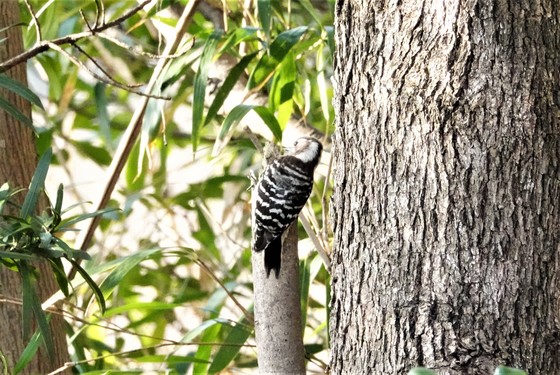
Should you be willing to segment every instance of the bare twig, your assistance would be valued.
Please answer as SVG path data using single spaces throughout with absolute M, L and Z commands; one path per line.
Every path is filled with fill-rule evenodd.
M 34 47 L 4 62 L 0 63 L 0 73 L 4 72 L 19 64 L 24 62 L 37 55 L 48 50 L 53 44 L 58 46 L 74 42 L 74 43 L 81 39 L 94 35 L 91 30 L 84 32 L 72 34 L 63 37 L 48 41 L 41 41 Z M 141 10 L 142 8 L 153 0 L 146 0 L 109 23 L 103 24 L 94 29 L 95 33 L 98 33 L 117 25 L 129 18 Z
M 95 61 L 80 48 L 75 45 L 74 46 L 87 56 L 106 76 L 106 78 L 96 73 L 90 69 L 82 62 L 59 46 L 54 44 L 49 46 L 51 49 L 55 50 L 64 55 L 72 62 L 89 73 L 94 78 L 105 83 L 122 89 L 138 95 L 153 98 L 159 99 L 170 100 L 170 97 L 165 97 L 157 95 L 148 94 L 134 89 L 128 85 L 121 83 L 116 81 L 105 72 Z
M 37 37 L 36 43 L 40 43 L 42 39 L 42 35 L 39 22 L 28 0 L 25 0 L 25 3 L 32 18 L 36 31 L 36 39 Z
M 255 345 L 249 344 L 231 344 L 220 342 L 182 342 L 184 343 L 176 344 L 164 343 L 156 345 L 118 352 L 103 355 L 79 361 L 65 363 L 63 366 L 54 371 L 49 373 L 48 375 L 53 375 L 61 373 L 69 369 L 78 365 L 103 359 L 107 358 L 120 356 L 143 352 L 147 350 L 160 348 L 170 346 L 176 345 L 187 346 L 193 345 L 206 346 L 224 346 L 247 347 L 255 347 Z
M 257 150 L 260 154 L 263 154 L 263 149 L 261 144 L 257 138 L 257 137 L 251 130 L 248 126 L 245 126 L 243 129 L 246 133 L 248 137 L 252 142 Z
M 310 223 L 307 219 L 303 213 L 300 213 L 299 217 L 305 230 L 309 237 L 312 241 L 318 253 L 322 259 L 326 269 L 330 273 L 331 271 L 331 261 L 328 254 L 326 253 L 325 248 L 319 239 L 312 227 Z
M 123 136 L 109 169 L 107 181 L 97 205 L 97 209 L 102 209 L 107 205 L 124 166 L 140 132 L 143 115 L 146 109 L 148 102 L 148 98 L 144 97 L 142 102 L 138 104 L 125 133 Z M 176 26 L 176 32 L 173 39 L 166 46 L 163 55 L 171 55 L 178 47 L 182 37 L 185 33 L 188 25 L 195 11 L 198 0 L 191 0 L 187 5 Z M 85 250 L 89 247 L 90 242 L 101 218 L 97 216 L 90 221 L 89 225 L 78 240 L 77 243 L 80 249 Z M 146 92 L 151 92 L 155 86 L 159 77 L 167 63 L 167 59 L 160 59 L 157 64 L 146 88 Z M 69 273 L 68 278 L 72 279 L 75 275 L 77 271 L 74 267 Z
M 195 262 L 210 276 L 218 283 L 234 303 L 242 312 L 245 316 L 248 321 L 252 324 L 254 324 L 254 316 L 240 304 L 240 303 L 226 287 L 221 281 L 207 265 L 199 259 L 196 259 Z
M 139 48 L 135 48 L 115 38 L 110 36 L 105 33 L 98 33 L 97 36 L 107 40 L 120 47 L 134 54 L 145 56 L 152 59 L 165 59 L 176 58 L 181 56 L 186 52 L 182 51 L 175 54 L 167 55 L 161 55 L 149 53 L 144 51 Z M 191 46 L 188 48 L 192 48 L 195 41 L 193 37 Z
M 79 9 L 79 12 L 82 19 L 85 24 L 92 34 L 92 35 L 95 34 L 95 30 L 94 30 L 97 25 L 97 19 L 96 21 L 96 25 L 95 23 L 94 28 L 91 27 L 89 23 L 84 14 L 82 9 Z M 97 5 L 97 2 L 96 3 Z

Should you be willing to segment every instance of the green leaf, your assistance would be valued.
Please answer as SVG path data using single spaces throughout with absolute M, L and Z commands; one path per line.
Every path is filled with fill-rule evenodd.
M 50 263 L 58 285 L 59 285 L 60 289 L 67 298 L 69 295 L 69 291 L 68 287 L 69 283 L 68 279 L 64 270 L 64 267 L 60 258 L 49 258 Z
M 13 259 L 30 260 L 34 260 L 38 259 L 36 256 L 22 253 L 14 252 L 15 251 L 8 252 L 4 251 L 0 251 L 0 259 L 3 258 Z
M 141 262 L 157 253 L 159 253 L 163 250 L 160 248 L 154 248 L 152 249 L 144 250 L 119 259 L 117 265 L 100 285 L 100 289 L 105 296 L 109 296 L 117 285 L 121 283 L 127 274 Z
M 220 48 L 218 54 L 220 55 L 225 52 L 230 48 L 237 45 L 242 42 L 257 39 L 257 34 L 258 28 L 248 27 L 242 27 L 240 28 L 236 28 L 230 33 L 226 40 Z
M 160 129 L 160 125 L 162 117 L 162 112 L 165 104 L 164 100 L 162 100 L 151 98 L 148 102 L 144 116 L 141 130 L 139 146 L 139 154 L 137 166 L 137 176 L 143 173 L 143 163 L 146 155 L 150 157 L 147 153 L 150 142 L 154 139 Z M 161 91 L 154 89 L 153 93 L 157 95 L 161 95 Z
M 101 82 L 97 82 L 94 87 L 95 106 L 97 113 L 97 118 L 99 122 L 100 129 L 100 133 L 103 137 L 105 145 L 112 151 L 112 142 L 109 116 L 107 108 L 108 108 L 107 98 L 105 92 L 106 85 Z
M 36 105 L 42 109 L 44 108 L 38 96 L 27 87 L 20 82 L 11 78 L 4 74 L 0 74 L 0 88 L 4 88 L 20 96 L 30 102 Z
M 267 41 L 270 40 L 271 16 L 271 0 L 258 0 L 257 3 L 258 15 L 260 23 L 261 24 L 267 38 Z
M 231 130 L 233 126 L 239 123 L 249 111 L 253 110 L 257 113 L 272 132 L 274 136 L 277 140 L 281 140 L 282 136 L 282 130 L 277 120 L 267 107 L 241 104 L 233 108 L 224 121 L 221 128 L 214 147 L 213 156 L 219 153 L 227 143 L 232 134 Z
M 283 32 L 277 36 L 270 46 L 270 54 L 276 61 L 281 62 L 285 57 L 294 45 L 299 41 L 301 37 L 309 28 L 305 26 L 300 26 Z
M 269 53 L 262 56 L 261 60 L 258 62 L 249 79 L 248 88 L 252 89 L 262 84 L 271 77 L 273 72 L 283 60 L 290 51 L 308 29 L 306 26 L 301 26 L 286 31 L 279 34 L 269 47 Z
M 93 160 L 98 164 L 105 165 L 109 165 L 112 160 L 112 156 L 106 148 L 97 146 L 88 141 L 73 141 L 72 143 L 76 148 L 80 152 L 85 156 Z
M 51 333 L 46 314 L 42 309 L 40 301 L 35 291 L 37 287 L 34 277 L 26 262 L 20 262 L 19 267 L 22 279 L 22 294 L 23 304 L 22 308 L 24 317 L 23 320 L 24 337 L 28 337 L 31 329 L 30 320 L 31 310 L 35 318 L 36 322 L 46 347 L 49 358 L 52 360 L 54 359 L 54 344 Z M 24 311 L 29 308 L 29 312 Z
M 60 60 L 54 58 L 48 54 L 41 54 L 37 56 L 37 60 L 41 65 L 48 77 L 49 89 L 49 95 L 51 99 L 58 101 L 62 95 L 62 91 L 65 79 L 65 75 L 60 74 L 65 71 L 60 62 Z
M 31 119 L 26 116 L 20 111 L 10 103 L 2 97 L 0 95 L 0 109 L 4 110 L 13 117 L 25 125 L 31 128 L 34 132 L 36 131 L 33 125 L 33 123 Z
M 200 325 L 190 331 L 182 338 L 181 342 L 190 342 L 200 335 L 202 333 L 214 326 L 219 325 L 218 321 L 214 319 L 210 319 L 201 323 Z
M 41 341 L 41 335 L 40 331 L 36 331 L 23 351 L 21 355 L 13 369 L 14 375 L 20 373 L 30 362 L 34 357 L 40 345 Z
M 55 205 L 54 210 L 55 213 L 60 216 L 62 213 L 62 209 L 63 197 L 64 189 L 63 184 L 59 184 L 59 186 L 57 190 L 57 197 Z
M 408 373 L 408 375 L 435 375 L 437 374 L 433 371 L 432 370 L 420 367 L 418 367 L 411 369 Z
M 293 100 L 295 84 L 296 84 L 297 71 L 294 52 L 292 50 L 276 72 L 270 88 L 269 101 L 271 110 L 277 113 L 279 125 L 283 128 L 290 119 L 293 111 Z
M 22 320 L 23 336 L 24 340 L 28 339 L 31 333 L 32 329 L 32 322 L 33 310 L 32 306 L 33 302 L 33 298 L 32 295 L 34 292 L 32 285 L 32 275 L 25 261 L 23 261 L 18 263 L 18 267 L 22 281 Z
M 320 26 L 322 26 L 322 23 L 315 9 L 310 0 L 299 0 L 299 4 L 307 11 L 316 23 Z
M 57 229 L 59 230 L 67 228 L 81 221 L 96 217 L 110 212 L 119 211 L 119 209 L 113 208 L 108 208 L 89 213 L 77 215 L 63 220 L 61 222 Z
M 47 174 L 52 156 L 52 150 L 50 147 L 42 156 L 38 163 L 36 170 L 30 184 L 29 190 L 23 203 L 20 216 L 24 219 L 27 219 L 34 212 L 42 190 L 44 186 L 44 182 Z
M 205 120 L 205 124 L 208 124 L 214 118 L 232 89 L 241 76 L 248 65 L 256 56 L 259 53 L 257 52 L 244 56 L 231 70 L 227 77 L 218 91 L 209 109 Z
M 503 366 L 498 366 L 495 371 L 493 375 L 526 375 L 528 374 L 524 371 L 519 369 Z
M 192 109 L 193 113 L 192 118 L 192 142 L 193 152 L 196 152 L 199 140 L 199 131 L 203 124 L 203 116 L 204 104 L 208 74 L 213 56 L 219 41 L 220 41 L 223 34 L 223 30 L 215 30 L 210 36 L 206 42 L 204 49 L 200 58 L 199 66 L 194 81 L 194 88 Z
M 198 349 L 196 353 L 196 357 L 201 360 L 207 361 L 209 363 L 196 363 L 193 367 L 193 374 L 204 374 L 208 373 L 209 364 L 212 351 L 213 347 L 212 345 L 199 345 Z M 204 333 L 200 339 L 200 343 L 209 342 L 214 342 L 218 341 L 218 335 L 222 327 L 219 323 L 210 327 L 204 331 Z
M 242 346 L 251 335 L 251 331 L 244 328 L 248 323 L 244 316 L 239 323 L 233 327 L 223 342 L 224 345 L 220 347 L 211 364 L 208 370 L 208 373 L 213 374 L 221 371 L 226 368 L 239 352 Z
M 84 279 L 85 281 L 92 290 L 96 297 L 101 313 L 104 313 L 106 309 L 106 305 L 104 296 L 101 290 L 95 282 L 83 268 L 76 261 L 72 259 L 67 259 L 75 268 L 78 272 Z
M 318 72 L 317 77 L 317 83 L 322 112 L 327 126 L 330 118 L 330 113 L 329 111 L 331 102 L 328 97 L 328 91 L 327 84 L 325 76 L 325 71 L 323 51 L 323 45 L 320 45 L 317 52 L 317 62 L 316 64 Z
M 327 40 L 330 50 L 331 56 L 331 60 L 334 55 L 336 47 L 336 44 L 334 40 L 334 27 L 332 26 L 327 26 L 329 27 L 325 27 L 324 29 L 327 35 Z

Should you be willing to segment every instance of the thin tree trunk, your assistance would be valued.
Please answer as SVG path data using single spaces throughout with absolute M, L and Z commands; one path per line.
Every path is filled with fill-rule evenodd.
M 254 293 L 255 328 L 259 373 L 264 374 L 305 374 L 305 352 L 303 342 L 303 336 L 300 301 L 299 270 L 297 222 L 288 228 L 283 242 L 281 270 L 277 279 L 273 272 L 267 277 L 264 265 L 264 251 L 257 253 L 253 252 L 252 257 Z
M 37 159 L 33 134 L 30 129 L 13 118 L 4 111 L 0 109 L 0 185 L 7 181 L 11 188 L 27 187 L 35 170 Z M 19 358 L 27 343 L 23 341 L 22 332 L 22 321 L 21 306 L 13 303 L 0 301 L 0 352 L 6 358 L 10 371 Z M 55 315 L 51 320 L 51 326 L 56 356 L 55 361 L 51 362 L 45 350 L 40 350 L 38 354 L 23 373 L 36 374 L 45 374 L 59 367 L 69 360 L 63 319 Z M 21 299 L 21 280 L 19 274 L 0 265 L 0 298 Z M 0 60 L 3 61 L 22 52 L 22 44 L 21 27 L 15 27 L 1 35 L 8 38 L 4 44 L 0 44 Z M 0 1 L 0 29 L 20 22 L 18 1 Z M 48 265 L 44 264 L 39 266 L 40 275 L 39 284 L 41 288 L 37 293 L 43 301 L 58 289 Z M 31 118 L 31 108 L 29 103 L 18 96 L 1 90 L 0 95 L 11 103 L 25 115 Z M 7 73 L 10 77 L 27 85 L 25 65 L 18 65 Z M 7 371 L 0 360 L 0 372 Z M 42 209 L 46 206 L 43 200 L 39 208 Z M 19 194 L 19 198 L 23 201 L 23 194 Z
M 335 243 L 333 256 L 331 333 L 333 373 L 401 374 L 416 366 L 430 367 L 440 374 L 490 374 L 498 364 L 522 368 L 533 374 L 560 374 L 560 68 L 560 9 L 554 0 L 520 1 L 467 0 L 386 2 L 375 0 L 338 0 L 336 7 L 336 36 L 335 103 L 338 127 L 335 136 L 335 193 L 333 199 Z

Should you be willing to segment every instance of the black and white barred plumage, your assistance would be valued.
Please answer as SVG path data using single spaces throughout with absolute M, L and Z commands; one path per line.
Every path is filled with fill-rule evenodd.
M 288 154 L 278 158 L 268 165 L 255 190 L 256 195 L 253 200 L 255 220 L 253 232 L 254 237 L 253 250 L 257 252 L 265 250 L 264 263 L 268 278 L 271 270 L 275 271 L 276 278 L 278 277 L 281 264 L 281 237 L 283 233 L 292 222 L 297 219 L 299 213 L 312 192 L 314 170 L 318 164 L 323 146 L 317 139 L 310 137 L 302 137 L 295 142 L 293 151 Z

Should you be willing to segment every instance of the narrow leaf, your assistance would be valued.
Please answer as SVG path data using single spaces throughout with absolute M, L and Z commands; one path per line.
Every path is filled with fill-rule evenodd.
M 495 371 L 493 375 L 526 375 L 528 374 L 524 371 L 519 369 L 503 366 L 498 366 Z
M 40 331 L 36 331 L 25 348 L 13 369 L 14 374 L 20 373 L 30 362 L 34 357 L 40 345 L 41 341 L 41 335 Z
M 271 16 L 271 0 L 258 0 L 257 3 L 258 15 L 260 23 L 261 24 L 267 38 L 267 42 L 270 38 Z
M 308 28 L 304 26 L 300 26 L 286 31 L 278 35 L 276 39 L 272 43 L 269 48 L 269 54 L 263 55 L 257 64 L 249 79 L 248 88 L 251 89 L 263 84 L 271 77 L 274 71 L 298 41 Z
M 36 256 L 25 254 L 24 253 L 12 252 L 0 251 L 0 258 L 16 259 L 27 260 L 36 260 L 37 258 Z
M 79 274 L 83 277 L 85 281 L 90 287 L 95 295 L 101 312 L 104 313 L 106 309 L 105 299 L 103 294 L 101 290 L 96 283 L 82 267 L 76 261 L 72 259 L 67 260 L 75 267 Z
M 67 228 L 81 221 L 85 220 L 111 212 L 118 211 L 118 209 L 114 208 L 106 208 L 108 209 L 104 209 L 89 213 L 74 216 L 64 220 L 62 220 L 58 229 L 62 229 Z
M 320 26 L 322 26 L 322 23 L 315 9 L 310 0 L 299 0 L 299 4 L 307 11 L 316 23 Z
M 97 117 L 101 131 L 100 132 L 103 137 L 105 145 L 112 151 L 112 140 L 111 135 L 109 114 L 107 109 L 108 105 L 105 90 L 106 85 L 98 81 L 94 87 L 94 91 L 95 105 L 97 113 Z
M 137 166 L 137 177 L 142 174 L 145 155 L 151 161 L 151 157 L 149 153 L 149 145 L 152 140 L 157 134 L 160 129 L 160 125 L 162 117 L 162 112 L 165 104 L 164 100 L 160 100 L 152 98 L 148 102 L 144 116 L 141 130 L 139 146 L 139 154 Z M 161 95 L 161 91 L 153 89 L 154 94 Z M 149 169 L 151 163 L 148 163 Z
M 222 327 L 220 324 L 216 324 L 205 331 L 200 340 L 200 342 L 214 342 L 218 340 L 218 335 Z M 208 345 L 199 345 L 196 355 L 197 359 L 208 361 L 210 364 L 210 359 L 212 351 L 212 346 Z M 193 367 L 193 374 L 204 374 L 208 373 L 209 365 L 206 363 L 196 363 Z
M 274 136 L 277 140 L 281 140 L 282 136 L 282 130 L 277 120 L 267 107 L 241 104 L 233 108 L 224 121 L 220 130 L 220 132 L 216 140 L 213 151 L 213 155 L 217 155 L 227 143 L 232 134 L 231 129 L 242 120 L 249 111 L 253 110 L 257 113 L 272 132 Z
M 59 184 L 59 186 L 57 190 L 57 197 L 55 205 L 54 212 L 55 212 L 60 216 L 62 213 L 63 194 L 64 190 L 63 184 Z
M 4 88 L 20 96 L 30 102 L 36 105 L 42 109 L 44 109 L 43 105 L 42 105 L 41 101 L 37 95 L 27 87 L 20 82 L 11 78 L 4 74 L 0 74 L 0 88 Z
M 24 337 L 27 338 L 31 329 L 30 320 L 30 313 L 32 312 L 35 317 L 37 324 L 47 350 L 48 355 L 51 360 L 54 359 L 54 344 L 46 315 L 41 306 L 40 300 L 35 292 L 36 288 L 36 284 L 33 279 L 33 275 L 26 262 L 21 262 L 19 268 L 21 273 L 22 281 L 23 307 L 22 305 L 23 315 L 23 321 Z M 29 312 L 25 310 L 29 308 Z
M 29 127 L 35 132 L 35 128 L 34 128 L 32 120 L 26 116 L 20 111 L 10 103 L 2 97 L 0 97 L 0 109 L 4 110 L 13 117 L 25 125 Z
M 50 147 L 43 155 L 39 161 L 35 172 L 30 184 L 29 190 L 22 206 L 21 214 L 20 216 L 24 219 L 26 219 L 34 212 L 42 190 L 44 186 L 44 182 L 48 171 L 52 155 L 52 150 Z
M 64 267 L 60 258 L 49 258 L 50 263 L 58 285 L 65 296 L 68 297 L 69 295 L 69 290 L 68 288 L 69 282 L 65 272 L 64 271 Z
M 162 251 L 161 247 L 138 252 L 130 255 L 123 258 L 107 277 L 99 286 L 104 295 L 110 295 L 116 286 L 120 284 L 126 275 L 141 262 L 157 253 Z
M 254 40 L 258 39 L 257 34 L 258 28 L 248 27 L 244 27 L 242 28 L 236 28 L 231 32 L 226 40 L 220 48 L 218 54 L 220 55 L 225 52 L 230 48 L 237 45 L 242 42 L 247 41 Z
M 213 374 L 221 371 L 226 368 L 239 352 L 242 346 L 250 336 L 252 332 L 242 327 L 244 327 L 248 322 L 244 317 L 240 322 L 240 324 L 235 325 L 229 333 L 224 341 L 223 340 L 224 345 L 220 347 L 213 360 L 208 370 L 208 373 Z
M 196 151 L 199 140 L 199 131 L 203 124 L 203 113 L 208 73 L 214 53 L 223 33 L 223 30 L 215 30 L 210 36 L 207 41 L 201 56 L 199 66 L 194 81 L 194 88 L 192 110 L 193 110 L 192 121 L 192 143 L 193 151 Z
M 205 124 L 207 124 L 214 118 L 237 81 L 238 81 L 241 75 L 247 67 L 250 62 L 255 58 L 258 52 L 256 52 L 251 54 L 244 56 L 231 70 L 227 77 L 218 91 L 209 109 L 205 120 Z
M 32 306 L 33 302 L 32 292 L 33 293 L 32 281 L 31 279 L 32 275 L 26 263 L 23 261 L 18 263 L 18 267 L 22 281 L 22 322 L 23 336 L 24 340 L 28 339 L 31 333 L 32 329 L 32 323 L 33 310 Z

